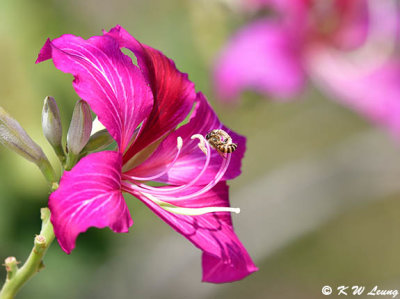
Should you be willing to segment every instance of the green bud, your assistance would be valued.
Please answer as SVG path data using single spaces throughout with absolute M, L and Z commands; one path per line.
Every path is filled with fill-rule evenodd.
M 45 98 L 42 113 L 42 126 L 43 132 L 46 138 L 53 148 L 60 160 L 63 161 L 65 157 L 64 151 L 62 145 L 62 128 L 59 110 L 55 99 L 49 96 Z
M 50 182 L 55 181 L 55 173 L 48 160 L 41 148 L 31 139 L 27 133 L 16 120 L 9 115 L 1 106 L 0 109 L 0 143 L 17 153 L 26 159 L 34 163 L 39 167 L 46 178 Z
M 114 140 L 111 136 L 106 129 L 103 129 L 91 135 L 89 141 L 82 151 L 83 152 L 85 153 L 90 152 L 97 150 L 101 150 L 105 148 L 111 144 Z
M 43 132 L 46 138 L 53 147 L 61 146 L 62 134 L 62 129 L 59 110 L 56 102 L 53 97 L 48 96 L 44 99 L 44 103 L 42 113 L 42 124 Z
M 46 158 L 41 148 L 31 139 L 27 133 L 16 120 L 9 115 L 1 106 L 0 108 L 0 142 L 5 146 L 32 162 L 36 163 L 41 160 Z
M 88 104 L 85 101 L 81 100 L 76 103 L 72 117 L 70 125 L 67 136 L 67 144 L 68 152 L 74 155 L 78 155 L 82 150 L 85 146 L 89 140 L 91 132 L 92 126 L 92 118 L 90 109 Z

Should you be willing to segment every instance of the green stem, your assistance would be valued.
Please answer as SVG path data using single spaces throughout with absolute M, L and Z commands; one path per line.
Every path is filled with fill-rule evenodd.
M 65 163 L 66 159 L 65 151 L 64 150 L 61 144 L 60 145 L 54 146 L 53 147 L 54 150 L 58 158 L 62 165 Z
M 50 221 L 50 212 L 48 208 L 43 208 L 41 211 L 42 226 L 40 234 L 35 237 L 33 248 L 27 260 L 21 268 L 17 269 L 15 258 L 10 257 L 5 260 L 5 264 L 7 272 L 7 278 L 0 292 L 0 299 L 12 299 L 21 288 L 27 281 L 44 267 L 42 259 L 55 237 L 53 227 Z M 7 262 L 13 262 L 11 264 Z
M 64 169 L 67 170 L 71 170 L 73 167 L 77 162 L 79 158 L 79 155 L 74 155 L 70 150 L 67 155 L 66 162 L 64 166 Z
M 54 170 L 50 163 L 47 159 L 42 159 L 41 161 L 37 163 L 38 166 L 48 182 L 50 183 L 50 185 L 57 181 L 57 178 Z

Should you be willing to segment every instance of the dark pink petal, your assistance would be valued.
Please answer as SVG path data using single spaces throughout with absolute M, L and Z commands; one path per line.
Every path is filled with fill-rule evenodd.
M 225 212 L 215 213 L 210 213 L 198 216 L 191 216 L 175 214 L 166 211 L 141 194 L 134 194 L 148 206 L 156 214 L 178 232 L 188 239 L 197 247 L 203 251 L 202 261 L 203 269 L 203 281 L 217 283 L 229 282 L 239 280 L 258 270 L 254 264 L 246 250 L 234 232 L 232 225 L 230 214 Z M 189 200 L 180 201 L 178 205 L 176 202 L 171 203 L 180 207 L 191 208 L 213 207 L 217 206 L 222 207 L 229 206 L 228 191 L 228 187 L 225 182 L 221 182 L 208 192 L 197 198 Z M 199 189 L 192 189 L 185 193 L 179 194 L 180 196 Z
M 187 183 L 193 180 L 198 174 L 203 167 L 206 159 L 205 155 L 198 147 L 199 139 L 192 140 L 191 135 L 198 134 L 205 136 L 210 130 L 223 128 L 232 138 L 234 143 L 238 144 L 237 150 L 233 152 L 229 166 L 222 180 L 233 179 L 241 173 L 241 164 L 246 148 L 246 138 L 234 132 L 222 124 L 202 93 L 198 93 L 195 109 L 192 114 L 189 122 L 170 134 L 159 146 L 155 152 L 142 164 L 127 173 L 136 176 L 147 176 L 159 173 L 173 160 L 177 151 L 176 147 L 178 135 L 183 138 L 183 146 L 179 157 L 175 165 L 164 175 L 154 180 L 161 182 L 178 185 Z M 224 158 L 215 150 L 211 149 L 212 154 L 210 163 L 206 171 L 197 183 L 199 185 L 208 183 L 215 177 L 221 165 Z
M 133 224 L 128 208 L 125 202 L 120 189 L 121 154 L 116 152 L 107 151 L 92 154 L 84 158 L 70 171 L 65 171 L 61 180 L 59 188 L 50 195 L 49 206 L 51 213 L 51 221 L 54 227 L 55 235 L 62 249 L 68 254 L 74 249 L 77 236 L 91 227 L 103 228 L 107 226 L 117 233 L 128 232 L 129 227 Z
M 355 0 L 351 1 L 343 0 L 336 0 L 333 4 L 333 9 L 326 10 L 327 18 L 336 18 L 338 23 L 338 28 L 332 34 L 331 38 L 338 48 L 350 50 L 356 48 L 362 45 L 367 37 L 369 29 L 368 26 L 371 21 L 369 17 L 368 10 L 373 8 L 368 8 L 368 0 Z M 383 22 L 384 14 L 379 18 L 379 22 Z M 325 21 L 323 18 L 321 21 Z
M 244 89 L 253 89 L 264 94 L 270 95 L 281 98 L 288 98 L 300 91 L 304 84 L 305 80 L 301 63 L 301 42 L 287 31 L 283 25 L 278 23 L 266 20 L 261 20 L 247 26 L 239 31 L 228 44 L 221 54 L 216 64 L 214 76 L 215 80 L 216 89 L 221 99 L 230 100 L 238 96 L 239 92 Z
M 109 36 L 94 36 L 87 40 L 71 35 L 64 35 L 52 41 L 48 40 L 39 53 L 36 63 L 52 58 L 55 66 L 63 72 L 70 73 L 74 76 L 73 86 L 80 97 L 88 102 L 93 111 L 98 115 L 99 119 L 117 142 L 122 153 L 130 141 L 135 129 L 150 113 L 153 104 L 151 92 L 139 68 L 133 64 L 131 58 L 121 52 L 116 41 Z
M 192 108 L 196 95 L 194 85 L 188 78 L 187 74 L 182 73 L 178 71 L 173 61 L 159 51 L 140 43 L 121 27 L 118 26 L 110 30 L 106 35 L 111 36 L 117 40 L 120 47 L 124 47 L 130 49 L 136 56 L 141 70 L 145 73 L 153 93 L 154 101 L 153 109 L 149 117 L 145 123 L 134 145 L 127 152 L 124 156 L 124 162 L 128 160 L 141 150 L 164 135 L 175 127 L 184 120 Z
M 367 60 L 360 60 L 358 65 L 353 59 L 347 60 L 344 53 L 331 52 L 325 49 L 315 49 L 315 52 L 310 53 L 310 73 L 317 84 L 320 86 L 336 100 L 351 108 L 372 121 L 387 128 L 396 135 L 400 137 L 400 60 L 395 58 L 388 57 L 386 63 L 379 60 L 383 57 L 374 56 Z

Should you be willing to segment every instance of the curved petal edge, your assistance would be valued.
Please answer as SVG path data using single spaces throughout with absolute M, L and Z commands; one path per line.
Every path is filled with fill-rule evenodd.
M 92 154 L 84 158 L 70 171 L 66 171 L 61 180 L 59 188 L 50 195 L 49 206 L 51 213 L 51 221 L 54 227 L 55 235 L 62 249 L 69 254 L 74 249 L 77 236 L 91 227 L 103 228 L 108 227 L 117 233 L 126 232 L 133 223 L 130 213 L 122 195 L 120 188 L 121 177 L 120 172 L 122 160 L 121 154 L 116 152 L 107 151 Z
M 207 282 L 220 283 L 230 282 L 242 279 L 245 277 L 258 270 L 248 253 L 236 235 L 233 229 L 230 213 L 224 212 L 209 213 L 197 216 L 193 216 L 174 214 L 166 211 L 142 194 L 133 194 L 148 206 L 155 214 L 190 241 L 203 252 L 202 262 L 203 272 L 203 281 Z M 229 206 L 228 193 L 228 185 L 224 182 L 220 182 L 211 190 L 193 199 L 177 201 L 171 201 L 172 204 L 185 208 L 222 207 Z M 174 194 L 177 196 L 192 192 L 201 187 L 197 186 L 180 194 Z

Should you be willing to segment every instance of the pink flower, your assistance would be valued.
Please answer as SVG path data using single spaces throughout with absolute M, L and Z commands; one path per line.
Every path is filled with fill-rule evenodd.
M 121 192 L 127 192 L 138 198 L 163 220 L 203 251 L 203 281 L 219 283 L 242 279 L 257 269 L 233 230 L 230 213 L 238 210 L 229 206 L 227 179 L 232 179 L 240 174 L 241 161 L 245 151 L 245 138 L 228 129 L 221 123 L 203 95 L 195 92 L 194 85 L 187 76 L 176 69 L 174 62 L 155 49 L 140 43 L 121 27 L 117 26 L 102 36 L 95 36 L 87 40 L 71 35 L 64 35 L 45 44 L 40 53 L 37 62 L 53 59 L 55 67 L 74 76 L 73 86 L 80 97 L 86 101 L 116 141 L 119 150 L 93 153 L 81 159 L 73 169 L 64 173 L 58 189 L 51 194 L 49 202 L 55 234 L 62 249 L 69 254 L 73 250 L 77 236 L 91 227 L 103 228 L 108 226 L 115 232 L 127 232 L 133 222 Z M 237 151 L 224 157 L 210 147 L 203 137 L 209 130 L 224 128 L 239 146 Z M 137 57 L 138 68 L 128 56 L 122 53 L 121 48 L 128 48 Z M 147 180 L 163 183 L 162 187 L 152 187 L 146 184 Z M 187 124 L 179 126 L 189 114 L 194 105 L 194 109 Z
M 264 94 L 283 99 L 291 98 L 303 88 L 308 77 L 335 99 L 377 123 L 386 127 L 395 134 L 400 135 L 400 57 L 397 45 L 400 26 L 400 12 L 397 3 L 392 0 L 373 1 L 363 0 L 330 0 L 326 1 L 292 0 L 248 0 L 244 2 L 244 10 L 248 11 L 268 8 L 273 10 L 275 14 L 257 20 L 241 29 L 231 40 L 221 54 L 215 68 L 215 80 L 217 92 L 222 99 L 229 101 L 235 98 L 242 89 L 252 89 Z

